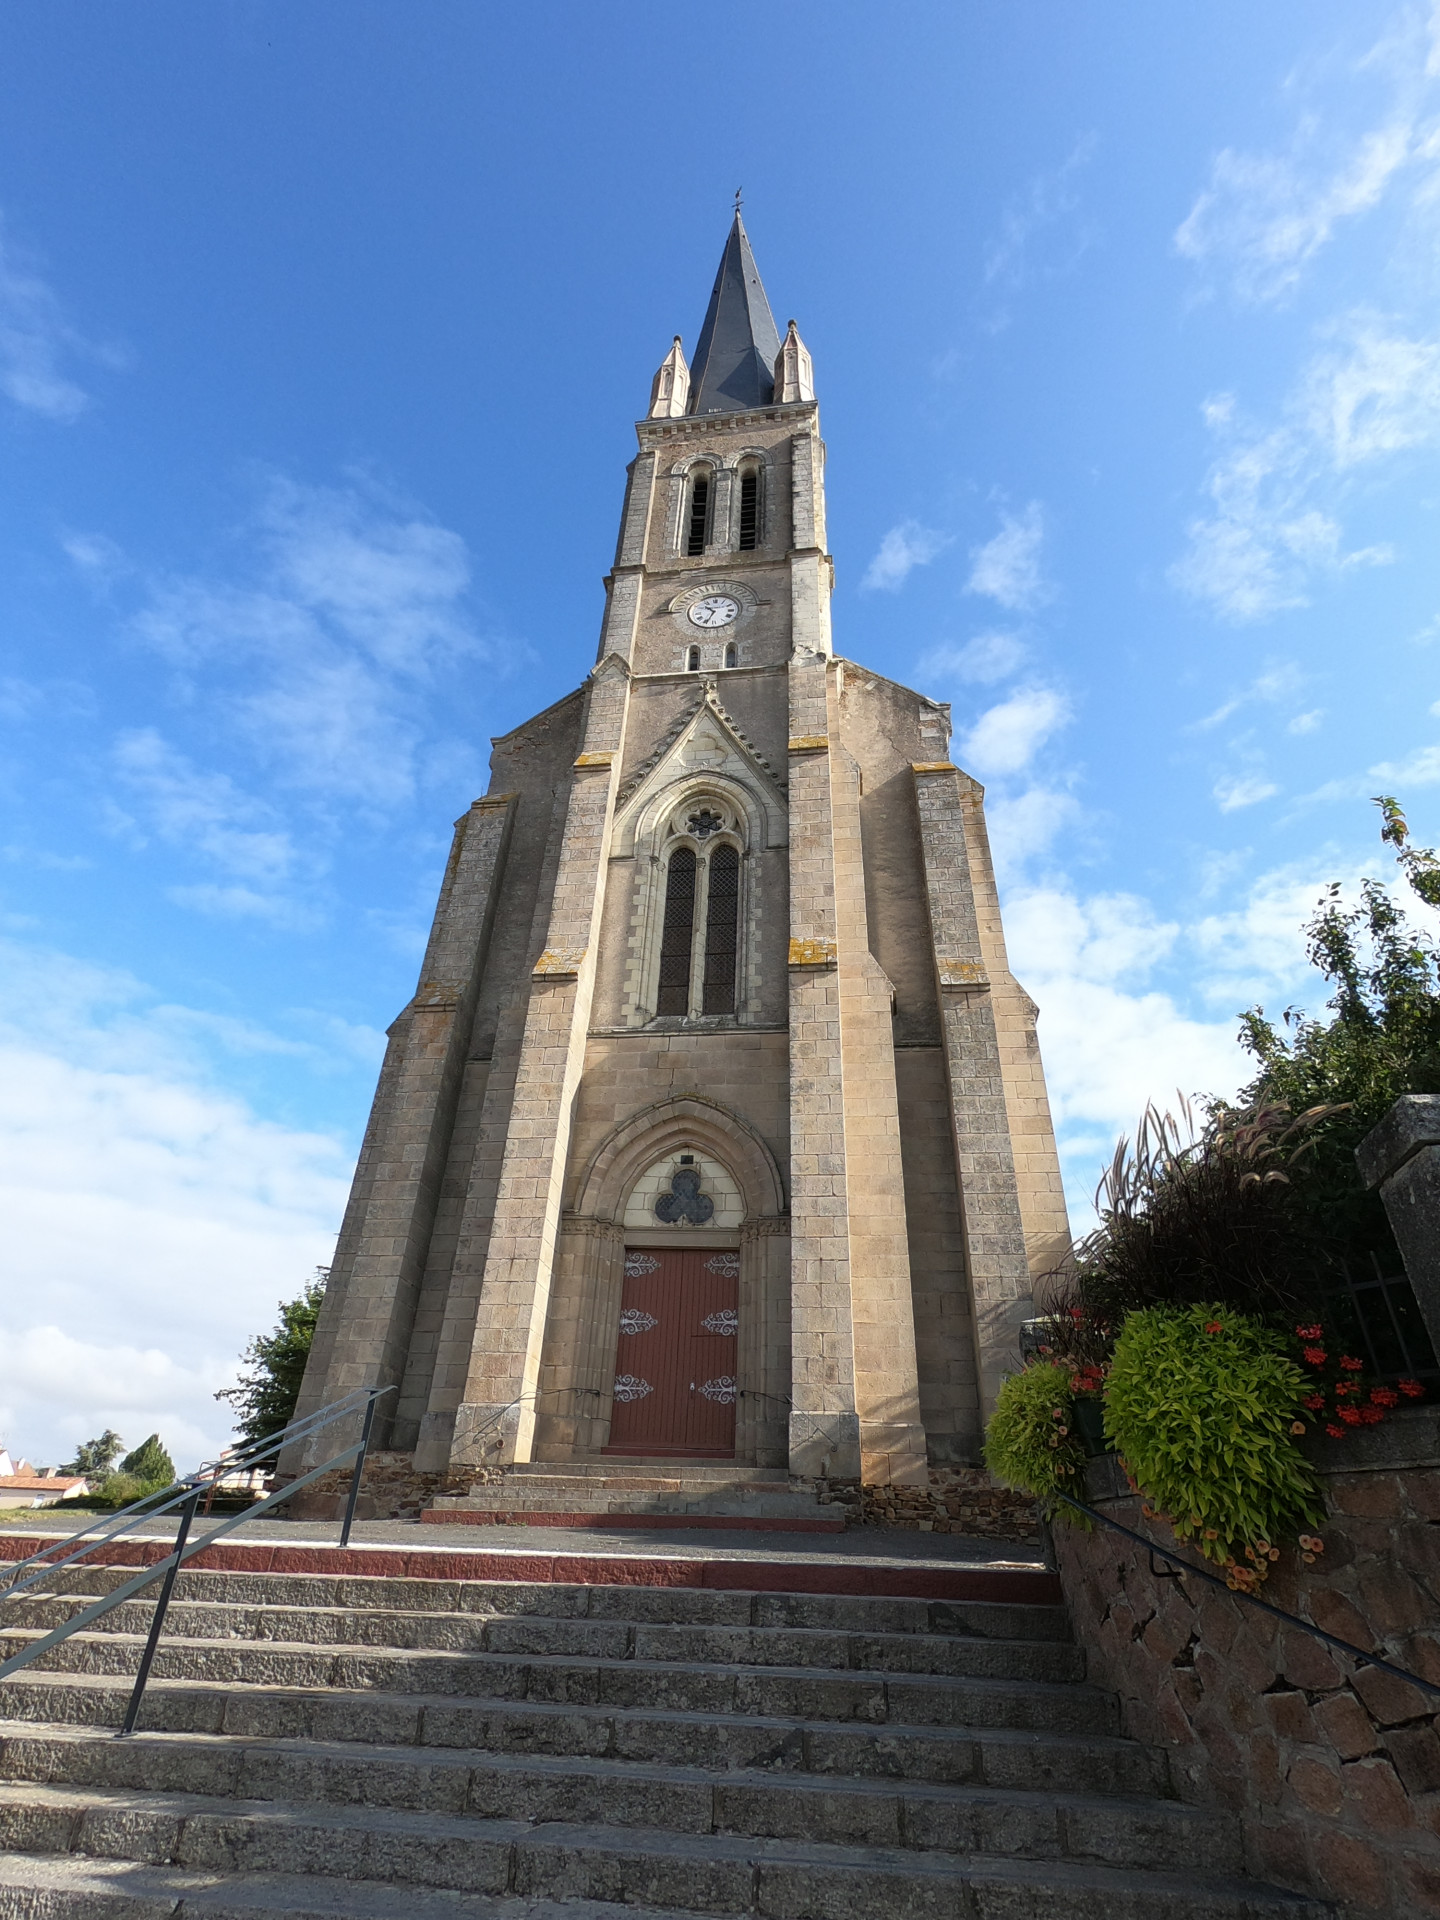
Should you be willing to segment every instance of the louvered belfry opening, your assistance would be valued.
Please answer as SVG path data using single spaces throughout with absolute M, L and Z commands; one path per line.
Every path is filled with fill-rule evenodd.
M 701 474 L 695 478 L 692 486 L 686 552 L 688 557 L 703 556 L 706 544 L 710 484 L 708 476 Z
M 683 847 L 673 853 L 669 865 L 661 945 L 657 1014 L 688 1014 L 696 882 L 696 855 L 692 849 Z
M 736 974 L 739 856 L 735 847 L 723 843 L 710 856 L 703 992 L 703 1012 L 707 1014 L 734 1014 L 736 1003 Z
M 741 476 L 739 546 L 740 550 L 754 550 L 758 543 L 758 473 L 752 468 Z

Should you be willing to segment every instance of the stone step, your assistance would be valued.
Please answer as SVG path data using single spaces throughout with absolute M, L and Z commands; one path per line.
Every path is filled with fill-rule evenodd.
M 1082 1684 L 941 1675 L 648 1660 L 612 1660 L 552 1655 L 324 1648 L 294 1643 L 193 1640 L 168 1635 L 161 1639 L 152 1670 L 156 1677 L 237 1684 L 428 1694 L 678 1710 L 925 1725 L 962 1725 L 1092 1733 L 1116 1731 L 1116 1707 L 1112 1697 Z M 135 1672 L 141 1643 L 138 1637 L 75 1634 L 25 1671 L 122 1675 Z M 0 1652 L 18 1645 L 21 1635 L 0 1640 Z
M 396 1914 L 422 1913 L 415 1890 L 445 1888 L 478 1896 L 622 1903 L 627 1917 L 638 1908 L 696 1915 L 749 1914 L 769 1920 L 845 1920 L 884 1915 L 886 1920 L 934 1920 L 963 1912 L 973 1920 L 1020 1920 L 1020 1916 L 1067 1916 L 1067 1920 L 1330 1920 L 1326 1907 L 1209 1868 L 1182 1872 L 1110 1867 L 1088 1856 L 1039 1860 L 719 1833 L 392 1813 L 383 1809 L 256 1802 L 218 1803 L 199 1795 L 7 1787 L 0 1805 L 0 1830 L 11 1850 L 56 1858 L 71 1852 L 220 1875 L 307 1874 L 359 1881 L 366 1894 L 349 1901 L 344 1889 L 330 1892 L 329 1915 L 385 1913 L 360 1902 L 377 1883 L 400 1882 Z M 315 1912 L 301 1884 L 292 1912 Z M 1093 1838 L 1081 1820 L 1074 1837 L 1087 1848 Z
M 735 1715 L 482 1699 L 257 1687 L 207 1687 L 195 1682 L 151 1679 L 140 1723 L 145 1731 L 433 1747 L 468 1747 L 498 1753 L 607 1757 L 670 1765 L 691 1763 L 701 1753 L 710 1767 L 937 1781 L 950 1784 L 1136 1796 L 1168 1791 L 1164 1758 L 1122 1737 L 973 1727 L 831 1722 L 761 1714 Z M 11 1721 L 115 1729 L 121 1725 L 132 1690 L 127 1677 L 20 1675 L 0 1691 L 0 1711 Z
M 959 1635 L 968 1637 L 1069 1642 L 1068 1622 L 1063 1606 L 802 1592 L 718 1591 L 683 1586 L 591 1585 L 529 1581 L 435 1580 L 270 1572 L 227 1572 L 187 1569 L 176 1579 L 176 1601 L 270 1606 L 514 1616 L 663 1624 Z M 47 1588 L 91 1599 L 111 1591 L 132 1576 L 129 1566 L 70 1567 L 48 1577 Z M 26 1597 L 7 1603 L 3 1620 L 15 1618 Z
M 92 1729 L 37 1725 L 22 1732 L 0 1731 L 0 1846 L 16 1845 L 8 1826 L 14 1794 L 19 1833 L 30 1814 L 22 1783 L 90 1790 L 197 1794 L 222 1800 L 365 1806 L 504 1821 L 523 1809 L 526 1820 L 594 1823 L 696 1835 L 720 1833 L 966 1853 L 1009 1851 L 1028 1857 L 1078 1857 L 1126 1867 L 1163 1859 L 1174 1868 L 1237 1870 L 1242 1863 L 1234 1820 L 1175 1800 L 1063 1794 L 890 1778 L 648 1763 L 612 1758 L 502 1754 L 466 1747 L 418 1749 L 382 1745 L 142 1732 L 122 1741 Z
M 319 1875 L 199 1872 L 122 1860 L 92 1859 L 80 1855 L 0 1854 L 0 1920 L 184 1920 L 184 1916 L 207 1916 L 209 1920 L 239 1920 L 239 1916 L 284 1915 L 290 1920 L 680 1920 L 679 1909 L 618 1907 L 611 1902 L 530 1900 L 465 1893 Z
M 735 1480 L 758 1484 L 789 1485 L 793 1479 L 787 1467 L 758 1468 L 729 1461 L 702 1461 L 663 1456 L 626 1456 L 585 1460 L 513 1463 L 504 1469 L 505 1478 L 558 1477 L 570 1479 L 619 1475 L 660 1475 L 682 1482 L 698 1482 Z
M 281 1642 L 291 1645 L 540 1655 L 751 1666 L 815 1667 L 833 1671 L 898 1672 L 1061 1681 L 1084 1679 L 1084 1658 L 1076 1647 L 1058 1642 L 980 1640 L 947 1634 L 853 1632 L 840 1629 L 700 1625 L 465 1613 L 413 1613 L 398 1610 L 234 1605 L 211 1601 L 175 1601 L 164 1623 L 166 1639 Z M 86 1606 L 82 1596 L 21 1596 L 10 1604 L 0 1648 L 19 1650 L 26 1640 L 63 1624 Z M 79 1637 L 89 1642 L 116 1636 L 144 1640 L 153 1618 L 154 1600 L 123 1601 Z

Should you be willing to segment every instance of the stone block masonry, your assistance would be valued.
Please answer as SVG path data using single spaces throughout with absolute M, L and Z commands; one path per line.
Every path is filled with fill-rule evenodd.
M 1094 1678 L 1118 1694 L 1125 1733 L 1168 1748 L 1174 1787 L 1191 1804 L 1228 1810 L 1240 1821 L 1248 1870 L 1298 1891 L 1328 1898 L 1350 1920 L 1440 1913 L 1440 1701 L 1382 1672 L 1362 1667 L 1234 1595 L 1195 1580 L 1157 1578 L 1144 1551 L 1101 1527 L 1091 1534 L 1057 1525 L 1056 1542 L 1067 1602 Z M 1264 1599 L 1440 1685 L 1440 1422 L 1433 1407 L 1405 1411 L 1357 1442 L 1334 1442 L 1321 1470 L 1329 1509 L 1324 1555 L 1309 1569 L 1287 1554 L 1263 1588 Z M 1138 1499 L 1104 1502 L 1121 1522 L 1175 1549 L 1169 1529 L 1142 1518 Z

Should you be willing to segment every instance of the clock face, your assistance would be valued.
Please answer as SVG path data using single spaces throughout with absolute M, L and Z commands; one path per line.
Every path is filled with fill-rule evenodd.
M 701 599 L 688 609 L 688 618 L 694 626 L 704 629 L 724 628 L 736 619 L 740 610 L 739 605 L 733 598 L 722 594 L 714 594 Z

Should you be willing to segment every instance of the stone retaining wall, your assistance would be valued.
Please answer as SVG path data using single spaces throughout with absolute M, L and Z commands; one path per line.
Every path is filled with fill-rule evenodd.
M 820 1500 L 844 1504 L 851 1524 L 1031 1542 L 1038 1541 L 1039 1531 L 1036 1502 L 1024 1493 L 997 1485 L 983 1468 L 930 1468 L 927 1486 L 864 1485 L 854 1482 L 820 1482 Z
M 1298 1628 L 1289 1628 L 1239 1597 L 1195 1580 L 1158 1577 L 1145 1550 L 1102 1528 L 1089 1534 L 1057 1525 L 1056 1546 L 1066 1598 L 1094 1680 L 1119 1694 L 1125 1732 L 1168 1749 L 1175 1788 L 1186 1801 L 1233 1809 L 1243 1821 L 1249 1870 L 1291 1888 L 1332 1898 L 1351 1920 L 1440 1912 L 1440 1700 L 1375 1669 L 1359 1668 Z M 1330 1508 L 1322 1560 L 1308 1569 L 1287 1553 L 1263 1588 L 1263 1598 L 1440 1685 L 1440 1409 L 1423 1406 L 1332 1448 L 1329 1459 L 1318 1458 Z M 1142 1518 L 1140 1501 L 1106 1482 L 1107 1461 L 1091 1469 L 1091 1503 L 1172 1550 L 1177 1545 L 1167 1526 Z

